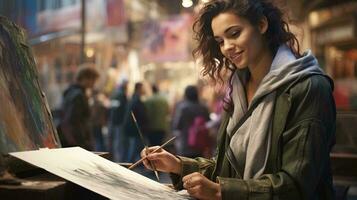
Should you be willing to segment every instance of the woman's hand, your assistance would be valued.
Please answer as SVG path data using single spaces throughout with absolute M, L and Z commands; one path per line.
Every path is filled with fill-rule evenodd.
M 154 147 L 149 147 L 147 151 L 144 148 L 141 152 L 141 157 L 145 157 L 148 154 L 147 159 L 144 160 L 143 163 L 145 167 L 152 170 L 148 161 L 149 159 L 154 166 L 155 166 L 156 170 L 164 172 L 179 174 L 180 176 L 181 172 L 181 160 L 172 154 L 163 149 L 161 149 L 155 152 L 156 153 L 150 153 L 153 151 L 158 148 L 160 147 L 158 146 L 152 146 Z
M 221 189 L 219 184 L 211 181 L 201 174 L 197 172 L 184 176 L 182 180 L 184 184 L 183 185 L 190 195 L 198 199 L 205 200 L 221 200 Z

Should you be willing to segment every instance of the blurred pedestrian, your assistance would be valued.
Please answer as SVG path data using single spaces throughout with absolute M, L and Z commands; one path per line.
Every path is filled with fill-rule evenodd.
M 104 140 L 103 131 L 104 127 L 106 127 L 108 119 L 108 110 L 104 104 L 104 98 L 106 98 L 104 94 L 97 90 L 93 90 L 92 96 L 90 99 L 90 109 L 91 113 L 90 124 L 92 128 L 92 132 L 94 139 L 95 144 L 94 145 L 94 150 L 100 152 L 108 151 L 107 150 Z
M 112 155 L 114 161 L 119 162 L 123 162 L 123 153 L 129 149 L 123 149 L 124 145 L 127 141 L 126 134 L 124 134 L 123 123 L 126 112 L 128 108 L 128 101 L 127 97 L 128 81 L 127 79 L 123 79 L 119 85 L 119 87 L 114 91 L 112 96 L 110 105 L 109 124 L 109 144 L 110 152 Z
M 143 83 L 139 82 L 135 84 L 134 92 L 129 102 L 126 112 L 124 120 L 124 133 L 128 139 L 128 142 L 126 142 L 122 145 L 125 145 L 123 149 L 127 151 L 124 157 L 124 162 L 133 162 L 137 160 L 140 155 L 140 150 L 142 149 L 143 145 L 140 139 L 139 131 L 131 114 L 132 112 L 137 120 L 137 124 L 143 134 L 147 133 L 148 119 L 145 106 L 142 100 L 143 96 L 146 94 L 145 89 Z
M 168 130 L 169 105 L 167 99 L 161 94 L 160 93 L 158 88 L 154 83 L 152 86 L 152 92 L 153 92 L 152 96 L 148 98 L 145 102 L 148 119 L 148 133 L 146 134 L 148 139 L 151 146 L 160 145 L 161 145 L 166 134 Z
M 175 141 L 175 147 L 178 155 L 183 155 L 189 157 L 193 157 L 202 156 L 202 152 L 199 151 L 193 148 L 188 145 L 189 133 L 189 129 L 194 123 L 195 118 L 200 116 L 205 121 L 209 121 L 209 113 L 208 109 L 205 105 L 200 103 L 198 94 L 198 90 L 196 86 L 190 85 L 185 88 L 184 94 L 184 98 L 182 101 L 178 102 L 175 108 L 172 119 L 172 128 L 173 134 L 177 136 L 177 138 Z
M 90 123 L 89 125 L 90 111 L 86 90 L 89 90 L 93 88 L 97 79 L 99 78 L 99 74 L 95 68 L 86 65 L 80 67 L 77 71 L 75 77 L 75 82 L 68 87 L 63 94 L 63 100 L 61 108 L 61 115 L 60 128 L 59 133 L 61 141 L 63 147 L 75 146 L 79 146 L 88 150 L 94 150 L 94 142 L 92 137 Z

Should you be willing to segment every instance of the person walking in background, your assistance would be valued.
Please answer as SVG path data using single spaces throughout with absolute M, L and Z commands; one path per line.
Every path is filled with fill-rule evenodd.
M 202 58 L 203 73 L 216 81 L 224 80 L 229 89 L 225 100 L 224 111 L 218 137 L 218 147 L 217 156 L 213 159 L 178 157 L 162 149 L 152 154 L 149 153 L 158 147 L 150 147 L 148 151 L 143 149 L 141 156 L 149 155 L 143 164 L 150 169 L 148 160 L 152 161 L 157 170 L 171 173 L 175 189 L 185 189 L 193 197 L 199 199 L 231 200 L 235 199 L 266 200 L 278 199 L 289 200 L 313 200 L 318 199 L 335 200 L 330 163 L 330 153 L 335 141 L 336 109 L 332 94 L 333 82 L 320 68 L 316 59 L 310 51 L 300 54 L 299 44 L 294 34 L 290 32 L 288 23 L 284 21 L 283 12 L 270 1 L 264 0 L 211 0 L 202 7 L 194 26 L 195 37 L 198 41 L 198 46 L 194 51 L 195 58 Z M 230 74 L 230 79 L 223 79 L 221 71 L 228 70 Z
M 89 123 L 90 117 L 90 110 L 88 102 L 88 98 L 86 94 L 86 90 L 92 89 L 94 86 L 96 81 L 99 77 L 97 70 L 89 66 L 81 66 L 76 73 L 75 78 L 75 82 L 68 87 L 65 91 L 63 95 L 63 100 L 61 108 L 61 118 L 59 128 L 59 134 L 61 141 L 63 147 L 75 146 L 79 146 L 85 149 L 90 150 L 94 150 L 94 143 L 91 132 L 91 127 Z
M 148 133 L 146 134 L 148 138 L 149 142 L 149 144 L 153 146 L 157 145 L 161 145 L 166 134 L 168 130 L 169 105 L 165 97 L 160 94 L 159 91 L 158 87 L 154 84 L 152 86 L 152 92 L 153 92 L 152 96 L 145 101 L 146 108 L 148 119 Z
M 210 137 L 211 139 L 212 147 L 216 147 L 216 140 L 218 131 L 221 123 L 223 111 L 225 110 L 223 109 L 224 103 L 224 92 L 226 88 L 220 88 L 223 90 L 214 93 L 212 104 L 211 103 L 210 110 L 212 111 L 210 114 L 210 119 L 205 125 L 209 132 Z M 214 148 L 209 149 L 211 150 L 210 155 L 212 155 L 216 154 L 216 149 Z
M 100 152 L 108 151 L 105 145 L 103 133 L 103 128 L 107 125 L 108 117 L 108 110 L 106 106 L 104 104 L 105 98 L 106 98 L 104 94 L 97 90 L 93 90 L 92 95 L 89 102 L 91 115 L 90 122 L 90 124 L 92 128 L 92 132 L 95 144 L 94 145 L 94 150 Z
M 128 142 L 122 143 L 124 145 L 123 150 L 126 150 L 124 158 L 124 162 L 133 162 L 137 160 L 140 155 L 140 151 L 144 144 L 141 142 L 137 127 L 131 113 L 133 113 L 137 121 L 138 126 L 143 134 L 147 133 L 148 127 L 148 119 L 145 106 L 141 98 L 146 94 L 144 86 L 140 81 L 135 84 L 134 92 L 129 102 L 126 112 L 123 125 L 124 129 L 124 133 L 128 139 Z
M 123 79 L 119 85 L 119 86 L 114 92 L 111 98 L 109 118 L 109 150 L 112 156 L 114 161 L 118 162 L 122 162 L 124 153 L 128 149 L 122 149 L 128 141 L 124 132 L 123 124 L 124 118 L 128 108 L 127 90 L 128 86 L 128 79 Z
M 175 141 L 175 146 L 177 154 L 185 156 L 190 157 L 202 156 L 202 152 L 199 151 L 193 148 L 188 145 L 189 137 L 189 129 L 194 123 L 196 117 L 202 117 L 205 121 L 209 121 L 209 113 L 208 108 L 204 105 L 200 103 L 198 93 L 197 86 L 190 85 L 185 88 L 184 94 L 184 98 L 182 101 L 178 102 L 175 108 L 172 119 L 172 128 L 173 134 L 178 137 Z

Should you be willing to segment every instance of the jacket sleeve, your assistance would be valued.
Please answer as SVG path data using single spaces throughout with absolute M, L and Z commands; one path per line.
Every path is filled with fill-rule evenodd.
M 321 124 L 316 121 L 305 121 L 284 133 L 285 141 L 282 158 L 282 168 L 278 173 L 272 174 L 265 174 L 257 179 L 245 180 L 235 178 L 217 177 L 217 181 L 221 185 L 222 199 L 227 200 L 247 200 L 251 199 L 268 200 L 278 197 L 278 199 L 292 199 L 290 200 L 312 199 L 310 197 L 316 189 L 317 182 L 321 177 L 321 171 L 328 159 L 328 149 L 327 138 L 323 136 L 326 132 Z M 210 177 L 216 161 L 202 158 L 197 158 L 193 159 L 184 157 L 178 157 L 182 160 L 181 176 L 174 174 L 170 174 L 175 190 L 183 189 L 182 177 L 194 172 L 199 172 L 207 177 Z
M 321 80 L 327 80 L 319 78 L 310 78 L 302 84 L 298 84 L 291 89 L 289 93 L 290 111 L 284 128 L 279 139 L 278 168 L 275 173 L 268 174 L 264 174 L 256 179 L 244 180 L 231 177 L 217 177 L 216 180 L 221 185 L 222 199 L 227 200 L 244 200 L 257 199 L 261 200 L 280 199 L 300 200 L 301 199 L 314 199 L 314 195 L 320 188 L 321 180 L 327 184 L 329 180 L 324 180 L 329 175 L 329 153 L 331 148 L 334 135 L 335 117 L 335 108 L 330 85 L 326 82 L 321 83 Z M 206 161 L 198 159 L 193 160 L 182 159 L 182 175 L 198 171 L 206 175 L 211 172 L 212 167 L 204 168 Z M 176 181 L 173 177 L 174 183 L 176 188 L 182 188 L 182 183 L 176 175 Z
M 272 199 L 314 199 L 314 195 L 320 190 L 321 184 L 321 180 L 328 185 L 330 180 L 324 180 L 329 175 L 329 153 L 331 149 L 334 134 L 335 114 L 335 107 L 330 86 L 326 81 L 321 84 L 321 78 L 311 78 L 304 84 L 299 84 L 291 89 L 290 94 L 290 101 L 291 105 L 288 119 L 279 144 L 281 146 L 280 159 L 280 166 L 275 174 L 264 174 L 257 179 L 245 180 L 233 178 L 229 178 L 217 177 L 221 187 L 222 195 L 222 199 L 234 199 L 238 200 L 242 199 L 246 200 L 251 199 L 267 200 Z
M 178 157 L 181 161 L 181 175 L 179 175 L 171 173 L 170 176 L 173 183 L 175 189 L 179 190 L 183 189 L 183 185 L 182 178 L 187 175 L 194 172 L 199 172 L 209 178 L 212 173 L 215 165 L 215 161 L 212 159 L 207 159 L 199 157 L 194 159 L 178 156 Z
M 325 136 L 326 130 L 318 121 L 305 121 L 284 133 L 284 140 L 286 140 L 282 152 L 282 166 L 279 172 L 274 174 L 265 174 L 257 179 L 245 180 L 240 179 L 219 177 L 217 178 L 221 186 L 222 195 L 222 199 L 273 199 L 273 197 L 277 197 L 280 199 L 310 199 L 316 190 L 324 167 L 327 166 L 329 149 L 328 148 L 327 137 Z

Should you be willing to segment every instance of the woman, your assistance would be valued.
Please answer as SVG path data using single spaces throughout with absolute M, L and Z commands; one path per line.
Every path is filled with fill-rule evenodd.
M 282 12 L 270 2 L 262 0 L 214 0 L 204 5 L 196 22 L 194 28 L 198 41 L 198 46 L 193 53 L 203 59 L 203 74 L 209 76 L 214 80 L 223 80 L 221 73 L 227 69 L 232 73 L 228 82 L 230 90 L 225 101 L 225 112 L 219 132 L 217 156 L 211 160 L 199 158 L 193 159 L 175 156 L 163 150 L 157 153 L 149 154 L 148 159 L 152 161 L 158 170 L 171 173 L 174 186 L 178 189 L 185 188 L 191 196 L 200 199 L 332 199 L 334 195 L 330 170 L 329 155 L 334 140 L 335 126 L 335 105 L 332 95 L 333 83 L 320 69 L 314 56 L 308 51 L 301 55 L 296 37 L 290 32 L 287 24 L 282 18 Z M 158 147 L 151 147 L 149 152 L 142 152 L 142 156 Z M 145 167 L 150 168 L 146 159 Z

